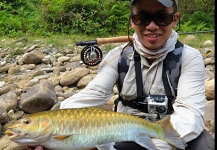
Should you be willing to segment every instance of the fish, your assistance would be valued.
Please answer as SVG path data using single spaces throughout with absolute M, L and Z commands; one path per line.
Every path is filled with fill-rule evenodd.
M 34 146 L 41 145 L 49 149 L 56 150 L 88 150 L 96 148 L 100 150 L 114 150 L 114 144 L 120 142 L 129 141 L 133 141 L 141 146 L 150 150 L 158 150 L 157 146 L 152 142 L 151 138 L 157 138 L 162 140 L 177 148 L 184 149 L 187 145 L 185 141 L 180 136 L 176 130 L 172 126 L 170 122 L 170 116 L 164 118 L 156 122 L 150 122 L 140 117 L 129 114 L 117 112 L 95 107 L 87 107 L 85 108 L 73 108 L 54 110 L 49 110 L 31 114 L 29 114 L 16 121 L 10 126 L 9 126 L 5 132 L 9 139 L 15 142 L 23 145 Z

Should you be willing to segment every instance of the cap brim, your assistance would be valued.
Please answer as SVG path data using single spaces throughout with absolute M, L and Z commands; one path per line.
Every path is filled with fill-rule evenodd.
M 169 7 L 173 5 L 174 1 L 172 0 L 157 0 L 165 6 L 165 7 Z M 131 0 L 131 4 L 132 4 L 137 0 Z

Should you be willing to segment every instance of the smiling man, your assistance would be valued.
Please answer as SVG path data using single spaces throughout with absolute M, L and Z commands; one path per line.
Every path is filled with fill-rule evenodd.
M 174 30 L 179 20 L 178 5 L 176 0 L 132 0 L 131 5 L 130 24 L 135 31 L 133 35 L 133 40 L 110 51 L 105 57 L 101 63 L 96 77 L 82 90 L 78 93 L 61 102 L 60 109 L 71 108 L 78 108 L 94 106 L 106 104 L 113 94 L 113 87 L 118 84 L 119 93 L 119 97 L 115 102 L 115 111 L 135 115 L 143 118 L 152 122 L 158 121 L 166 116 L 170 115 L 170 123 L 184 141 L 188 142 L 198 137 L 204 129 L 204 122 L 203 117 L 205 110 L 205 88 L 204 84 L 205 74 L 205 70 L 203 58 L 199 51 L 178 41 L 178 33 Z M 120 150 L 140 150 L 146 149 L 132 142 L 121 142 L 114 145 L 115 149 Z M 164 141 L 151 137 L 150 142 L 154 143 L 158 149 L 163 150 L 177 149 Z M 42 147 L 38 147 L 40 150 Z

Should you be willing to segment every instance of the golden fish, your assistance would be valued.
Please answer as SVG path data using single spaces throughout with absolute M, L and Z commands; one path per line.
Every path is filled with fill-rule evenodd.
M 186 148 L 186 145 L 183 139 L 179 137 L 179 135 L 173 128 L 170 122 L 170 117 L 165 118 L 155 123 L 149 122 L 141 118 L 127 114 L 119 113 L 93 107 L 87 108 L 78 108 L 55 110 L 51 110 L 28 115 L 20 119 L 7 129 L 6 133 L 12 141 L 26 145 L 32 146 L 41 145 L 47 148 L 55 150 L 87 150 L 95 148 L 102 149 L 108 149 L 113 148 L 114 143 L 118 142 L 127 141 L 133 141 L 145 148 L 153 150 L 157 150 L 157 148 L 153 142 L 152 142 L 151 138 L 157 138 L 163 140 L 176 147 L 182 149 Z

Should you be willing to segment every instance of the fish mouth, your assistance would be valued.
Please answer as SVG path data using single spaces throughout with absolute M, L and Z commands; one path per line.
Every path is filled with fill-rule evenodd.
M 19 138 L 22 137 L 26 136 L 22 134 L 21 133 L 19 130 L 15 130 L 9 129 L 5 131 L 6 135 L 8 135 L 10 140 L 13 140 L 17 138 L 18 136 Z

